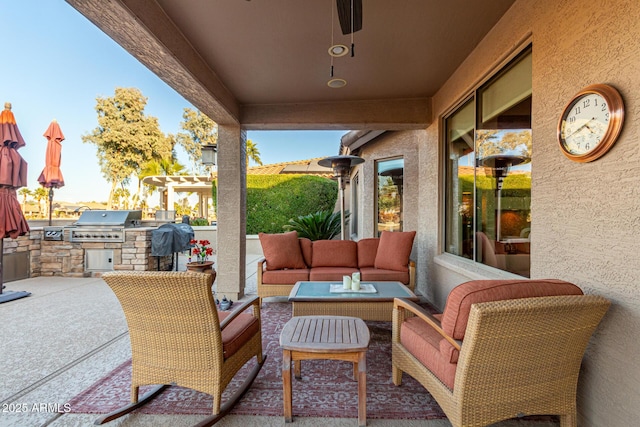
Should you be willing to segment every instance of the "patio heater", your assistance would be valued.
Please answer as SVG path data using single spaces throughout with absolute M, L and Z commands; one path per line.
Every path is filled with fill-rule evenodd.
M 496 188 L 497 209 L 496 228 L 496 240 L 500 241 L 501 235 L 501 192 L 503 183 L 508 174 L 511 167 L 524 163 L 527 159 L 526 157 L 517 155 L 501 154 L 486 156 L 480 160 L 481 165 L 488 169 L 489 169 L 491 176 L 497 179 Z
M 320 166 L 333 168 L 334 177 L 338 178 L 340 203 L 341 221 L 341 240 L 346 240 L 345 213 L 345 199 L 344 192 L 346 184 L 346 180 L 349 176 L 350 171 L 352 167 L 364 162 L 364 159 L 356 156 L 346 155 L 339 155 L 325 158 L 318 161 Z

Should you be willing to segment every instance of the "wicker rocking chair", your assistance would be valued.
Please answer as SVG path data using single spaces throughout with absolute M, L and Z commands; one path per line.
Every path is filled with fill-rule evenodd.
M 182 272 L 114 272 L 104 274 L 103 278 L 119 299 L 128 323 L 132 353 L 131 404 L 97 420 L 94 424 L 102 424 L 122 416 L 147 403 L 169 385 L 178 385 L 213 395 L 213 415 L 202 421 L 198 426 L 210 426 L 226 415 L 252 384 L 266 358 L 262 353 L 260 310 L 257 296 L 230 312 L 218 312 L 211 291 L 210 275 L 202 273 Z M 221 396 L 227 385 L 240 369 L 255 356 L 258 362 L 237 392 L 222 405 Z M 138 398 L 139 387 L 145 385 L 159 385 L 142 397 Z M 244 313 L 251 306 L 253 311 Z
M 558 415 L 562 427 L 577 426 L 576 391 L 581 361 L 590 338 L 611 303 L 600 296 L 584 295 L 575 285 L 557 280 L 517 280 L 469 281 L 457 287 L 450 294 L 443 314 L 433 316 L 411 301 L 396 299 L 393 317 L 392 358 L 393 383 L 400 386 L 403 371 L 415 378 L 430 392 L 455 427 L 470 426 L 485 426 L 502 420 L 529 415 Z

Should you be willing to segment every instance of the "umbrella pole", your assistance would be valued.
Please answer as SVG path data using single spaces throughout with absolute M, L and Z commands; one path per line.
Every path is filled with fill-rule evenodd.
M 4 293 L 3 292 L 4 285 L 3 284 L 3 252 L 4 250 L 3 245 L 4 241 L 4 237 L 0 237 L 0 294 Z
M 49 224 L 47 225 L 51 226 L 52 224 L 52 207 L 53 193 L 53 188 L 50 188 L 49 191 L 48 195 L 49 203 L 49 210 L 48 214 L 49 218 Z

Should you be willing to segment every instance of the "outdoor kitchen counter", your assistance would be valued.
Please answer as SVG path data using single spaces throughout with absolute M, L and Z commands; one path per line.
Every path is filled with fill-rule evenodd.
M 33 227 L 29 233 L 15 240 L 5 239 L 6 246 L 5 253 L 28 253 L 30 276 L 99 277 L 103 272 L 118 270 L 122 271 L 167 270 L 171 268 L 172 256 L 158 257 L 151 256 L 151 239 L 152 233 L 158 227 L 139 227 L 124 228 L 124 242 L 69 242 L 70 227 L 64 227 L 63 240 L 45 240 L 42 227 Z M 22 257 L 20 262 L 26 262 Z

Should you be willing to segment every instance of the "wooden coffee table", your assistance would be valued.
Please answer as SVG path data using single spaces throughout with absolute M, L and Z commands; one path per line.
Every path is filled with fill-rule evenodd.
M 347 291 L 331 293 L 331 285 L 339 285 L 338 288 L 342 289 L 342 282 L 301 281 L 296 283 L 289 295 L 288 301 L 292 302 L 292 308 L 293 316 L 318 315 L 351 316 L 370 321 L 392 321 L 393 298 L 404 298 L 414 301 L 420 300 L 412 291 L 400 282 L 389 281 L 385 282 L 362 281 L 362 285 L 371 284 L 376 292 L 371 293 Z
M 370 337 L 369 331 L 364 321 L 358 318 L 339 316 L 301 316 L 290 319 L 284 326 L 280 336 L 280 345 L 283 350 L 283 364 L 282 371 L 283 385 L 284 415 L 286 424 L 292 422 L 292 403 L 291 364 L 293 360 L 296 379 L 301 379 L 301 361 L 315 359 L 339 360 L 353 362 L 353 374 L 358 383 L 358 422 L 361 427 L 366 427 L 366 352 L 368 348 Z

